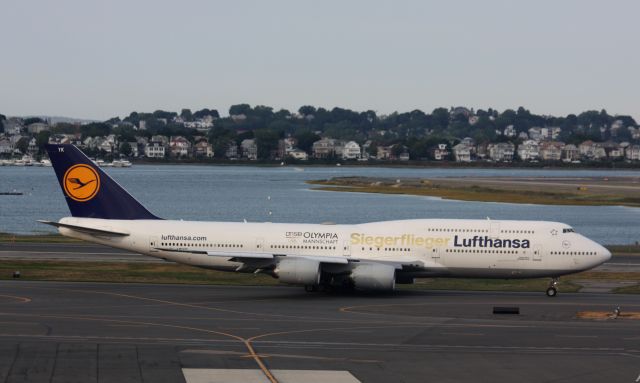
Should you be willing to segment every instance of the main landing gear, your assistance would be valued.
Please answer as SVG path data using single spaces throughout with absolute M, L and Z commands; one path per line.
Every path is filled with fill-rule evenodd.
M 549 297 L 554 297 L 556 296 L 558 292 L 557 290 L 558 278 L 552 278 L 552 279 L 549 284 L 549 286 L 546 291 L 546 295 Z

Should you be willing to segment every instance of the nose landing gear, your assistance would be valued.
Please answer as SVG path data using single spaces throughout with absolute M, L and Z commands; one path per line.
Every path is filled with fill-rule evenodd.
M 552 278 L 546 291 L 546 295 L 549 297 L 554 297 L 556 296 L 558 292 L 557 290 L 558 278 Z

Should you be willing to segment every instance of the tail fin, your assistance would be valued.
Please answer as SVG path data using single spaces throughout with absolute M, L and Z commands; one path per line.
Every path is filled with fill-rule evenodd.
M 71 213 L 75 217 L 128 220 L 143 219 L 160 219 L 151 213 L 75 146 L 68 144 L 48 144 L 46 149 L 64 194 Z

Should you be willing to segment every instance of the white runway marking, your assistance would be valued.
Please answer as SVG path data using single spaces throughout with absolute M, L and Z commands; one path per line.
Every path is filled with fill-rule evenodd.
M 187 383 L 234 383 L 238 382 L 249 383 L 270 383 L 267 378 L 259 369 L 200 369 L 182 368 Z M 323 383 L 327 382 L 338 383 L 361 383 L 347 371 L 315 370 L 270 370 L 279 383 Z

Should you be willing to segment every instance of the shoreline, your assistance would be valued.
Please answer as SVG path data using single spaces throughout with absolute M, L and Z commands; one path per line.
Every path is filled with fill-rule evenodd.
M 450 200 L 551 205 L 604 206 L 615 206 L 640 207 L 640 181 L 634 177 L 565 177 L 560 179 L 523 177 L 517 178 L 485 177 L 439 178 L 420 179 L 414 178 L 404 178 L 394 179 L 386 177 L 336 177 L 326 180 L 314 180 L 305 182 L 315 186 L 312 190 L 385 194 L 398 194 L 437 197 Z

